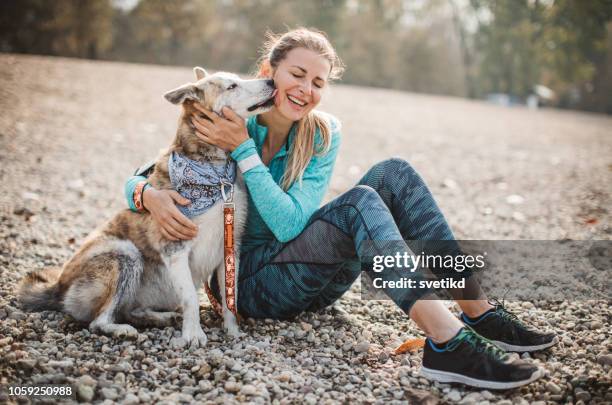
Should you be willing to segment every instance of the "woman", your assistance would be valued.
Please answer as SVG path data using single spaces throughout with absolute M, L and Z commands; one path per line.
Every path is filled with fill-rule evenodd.
M 243 174 L 249 193 L 249 216 L 240 255 L 238 311 L 242 316 L 257 318 L 291 318 L 306 310 L 315 310 L 330 305 L 349 289 L 362 270 L 358 259 L 365 263 L 369 260 L 358 248 L 363 241 L 453 240 L 453 234 L 423 180 L 405 160 L 391 159 L 375 164 L 355 187 L 318 209 L 328 186 L 340 142 L 340 123 L 333 117 L 314 110 L 332 80 L 340 76 L 343 65 L 323 33 L 301 28 L 270 39 L 260 62 L 258 76 L 272 78 L 278 90 L 273 109 L 245 122 L 228 109 L 224 111 L 225 118 L 216 117 L 212 123 L 195 115 L 192 122 L 202 140 L 230 152 Z M 553 337 L 528 330 L 500 305 L 493 305 L 485 300 L 459 300 L 463 313 L 460 321 L 438 300 L 419 300 L 428 291 L 385 288 L 385 293 L 424 330 L 428 336 L 423 359 L 423 373 L 429 378 L 491 388 L 510 388 L 530 383 L 542 374 L 533 364 L 517 360 L 509 361 L 505 352 L 487 339 L 494 340 L 518 351 L 528 351 L 553 345 Z M 182 215 L 175 205 L 189 203 L 175 192 L 147 187 L 142 198 L 144 206 L 158 222 L 166 237 L 176 240 L 193 238 L 197 232 L 195 225 Z M 126 194 L 132 210 L 134 189 L 146 179 L 135 175 L 127 181 Z M 379 274 L 387 280 L 397 279 L 402 273 L 393 269 Z M 211 284 L 216 291 L 217 282 Z

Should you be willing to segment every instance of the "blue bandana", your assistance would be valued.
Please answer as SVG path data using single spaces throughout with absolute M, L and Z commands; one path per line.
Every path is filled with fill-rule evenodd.
M 185 206 L 177 205 L 178 209 L 189 218 L 203 214 L 211 207 L 220 200 L 223 200 L 221 189 L 221 181 L 233 184 L 236 178 L 236 164 L 234 160 L 228 158 L 227 162 L 221 165 L 205 164 L 188 158 L 173 152 L 169 157 L 168 166 L 171 183 L 174 189 L 184 197 L 190 200 L 192 204 Z

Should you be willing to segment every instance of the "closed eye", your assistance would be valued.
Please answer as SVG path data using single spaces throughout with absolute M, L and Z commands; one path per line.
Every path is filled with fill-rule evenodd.
M 323 85 L 317 82 L 313 82 L 314 86 L 320 89 L 324 86 Z M 304 76 L 305 75 L 300 75 L 293 73 L 291 74 L 296 78 L 303 78 Z
M 232 83 L 227 89 L 227 90 L 231 90 L 236 88 L 237 86 L 237 84 L 236 83 Z

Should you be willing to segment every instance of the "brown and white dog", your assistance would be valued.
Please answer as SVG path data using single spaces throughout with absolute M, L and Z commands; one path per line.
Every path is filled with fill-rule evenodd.
M 236 336 L 240 334 L 235 317 L 227 308 L 225 300 L 225 279 L 223 245 L 223 201 L 216 203 L 202 214 L 191 218 L 199 227 L 198 235 L 194 240 L 175 242 L 163 238 L 157 224 L 148 213 L 140 213 L 124 210 L 90 235 L 80 248 L 62 268 L 33 271 L 26 275 L 19 286 L 18 297 L 23 306 L 32 310 L 62 310 L 81 322 L 88 322 L 90 330 L 121 337 L 132 337 L 138 333 L 132 325 L 168 326 L 178 317 L 177 309 L 182 312 L 182 336 L 171 343 L 177 346 L 204 346 L 207 338 L 200 325 L 197 289 L 216 272 L 222 298 L 224 327 L 229 334 Z M 276 90 L 271 80 L 244 80 L 233 74 L 220 72 L 209 76 L 203 68 L 195 67 L 197 82 L 186 84 L 165 94 L 166 99 L 175 104 L 182 104 L 183 109 L 176 136 L 170 148 L 160 155 L 148 180 L 157 189 L 173 189 L 169 174 L 168 161 L 173 152 L 203 164 L 223 164 L 229 159 L 223 150 L 203 142 L 196 137 L 190 118 L 194 112 L 193 101 L 199 102 L 218 114 L 226 105 L 243 118 L 270 110 Z M 235 214 L 235 241 L 238 248 L 247 213 L 247 198 L 243 180 L 238 172 L 234 192 Z

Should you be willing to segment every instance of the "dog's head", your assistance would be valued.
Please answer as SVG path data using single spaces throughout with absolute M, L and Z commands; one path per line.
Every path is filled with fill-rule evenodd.
M 244 118 L 270 110 L 274 104 L 275 86 L 272 80 L 263 79 L 245 80 L 232 73 L 220 72 L 209 75 L 202 67 L 195 67 L 194 71 L 197 81 L 193 83 L 188 83 L 166 93 L 164 97 L 174 104 L 181 104 L 188 100 L 196 101 L 215 112 L 220 114 L 223 107 L 227 106 L 240 116 Z

